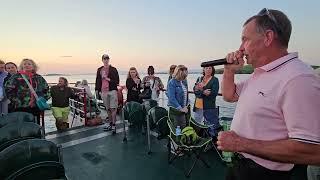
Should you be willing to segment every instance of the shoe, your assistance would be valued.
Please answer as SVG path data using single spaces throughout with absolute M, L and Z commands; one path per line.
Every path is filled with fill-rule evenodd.
M 112 135 L 115 135 L 116 133 L 116 126 L 113 126 L 111 127 L 112 131 Z
M 63 129 L 64 123 L 61 121 L 56 121 L 55 126 L 56 124 L 57 131 L 62 131 Z
M 111 131 L 112 129 L 112 124 L 110 124 L 102 129 L 105 131 Z

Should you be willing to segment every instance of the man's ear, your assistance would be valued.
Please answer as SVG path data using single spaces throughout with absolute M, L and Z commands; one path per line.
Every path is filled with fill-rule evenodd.
M 275 37 L 275 35 L 274 31 L 270 30 L 268 30 L 265 32 L 265 36 L 264 43 L 266 47 L 270 46 L 270 44 L 274 41 Z

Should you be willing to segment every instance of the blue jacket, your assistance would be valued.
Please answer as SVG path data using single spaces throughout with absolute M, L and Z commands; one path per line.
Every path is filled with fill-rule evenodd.
M 181 83 L 182 82 L 175 79 L 171 79 L 169 82 L 168 87 L 168 106 L 171 106 L 177 109 L 182 109 L 184 106 L 184 98 L 188 98 L 187 99 L 187 106 L 189 103 L 188 95 L 187 93 L 187 97 L 184 97 L 184 94 Z M 188 91 L 188 87 L 187 82 L 185 79 L 184 81 L 182 81 L 183 84 L 186 88 Z
M 8 73 L 5 71 L 1 72 L 0 73 L 0 97 L 1 101 L 4 96 L 4 80 L 6 77 Z

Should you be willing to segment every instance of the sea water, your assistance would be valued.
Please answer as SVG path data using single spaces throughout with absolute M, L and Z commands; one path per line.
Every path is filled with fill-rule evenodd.
M 53 85 L 57 83 L 60 76 L 61 77 L 62 76 L 66 78 L 70 84 L 69 86 L 73 86 L 76 81 L 88 80 L 90 88 L 93 94 L 94 94 L 96 74 L 79 74 L 77 75 L 61 75 L 47 76 L 43 76 L 50 85 Z M 236 105 L 236 103 L 231 103 L 225 102 L 221 96 L 217 96 L 216 101 L 217 106 L 219 106 L 219 116 L 222 117 L 233 117 L 234 112 Z M 199 73 L 197 74 L 189 74 L 187 78 L 188 84 L 188 89 L 189 91 L 193 91 L 193 87 L 197 79 L 197 78 L 202 75 Z M 165 94 L 166 93 L 161 92 L 159 98 L 160 98 L 159 105 L 165 107 L 167 104 L 167 98 Z M 168 74 L 155 74 L 162 80 L 162 84 L 163 82 L 165 89 L 167 86 Z M 235 81 L 238 82 L 246 79 L 250 76 L 247 74 L 237 74 L 235 77 Z M 125 86 L 127 75 L 126 73 L 120 73 L 119 76 L 120 80 L 120 84 L 121 86 Z M 45 132 L 53 131 L 55 127 L 54 128 L 54 123 L 47 123 L 46 121 L 46 127 L 47 131 Z M 193 106 L 195 98 L 194 94 L 189 94 L 189 97 L 191 106 Z M 222 74 L 216 74 L 215 76 L 219 79 L 220 87 L 219 93 L 221 89 Z M 142 74 L 140 74 L 140 76 L 141 80 L 146 74 Z M 124 92 L 124 98 L 126 98 L 126 92 L 124 89 L 123 94 Z

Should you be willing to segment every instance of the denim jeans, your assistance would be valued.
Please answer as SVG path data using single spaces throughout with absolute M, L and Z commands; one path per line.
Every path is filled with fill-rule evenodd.
M 209 134 L 212 136 L 217 136 L 218 132 L 217 133 L 217 129 L 219 129 L 221 125 L 219 124 L 218 109 L 219 108 L 215 108 L 213 109 L 204 109 L 203 111 L 203 115 L 205 120 L 205 124 L 209 125 L 213 125 L 213 126 L 209 128 Z
M 195 108 L 194 118 L 196 122 L 200 123 L 198 124 L 203 124 L 203 109 L 201 109 Z

